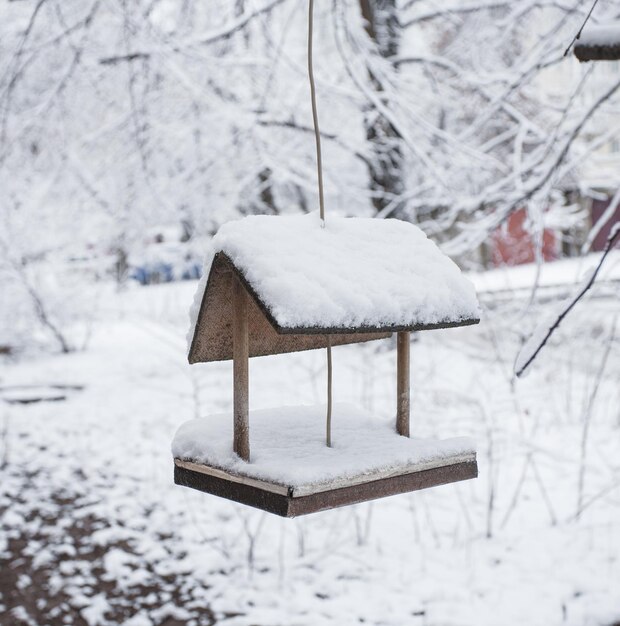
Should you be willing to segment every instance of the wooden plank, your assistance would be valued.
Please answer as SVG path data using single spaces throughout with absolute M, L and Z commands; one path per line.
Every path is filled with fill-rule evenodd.
M 174 475 L 175 483 L 215 495 L 285 517 L 294 517 L 366 501 L 474 478 L 478 475 L 476 460 L 464 462 L 391 477 L 318 493 L 296 498 L 262 489 L 252 485 L 235 482 L 213 475 L 193 471 L 175 464 Z
M 399 434 L 406 437 L 410 437 L 410 332 L 398 332 L 397 337 L 397 406 L 396 429 Z
M 244 484 L 275 493 L 283 495 L 288 495 L 291 489 L 285 485 L 269 482 L 254 478 L 237 474 L 233 474 L 224 470 L 206 465 L 181 460 L 175 458 L 174 462 L 177 467 L 181 467 L 189 470 L 195 472 L 217 477 L 235 483 Z
M 424 463 L 410 464 L 391 469 L 374 471 L 369 474 L 363 474 L 358 476 L 342 478 L 337 478 L 329 482 L 296 486 L 291 486 L 289 492 L 292 497 L 296 498 L 342 488 L 360 485 L 366 483 L 403 475 L 417 473 L 428 470 L 468 462 L 476 462 L 476 453 L 470 453 L 442 459 L 437 459 Z
M 249 350 L 247 304 L 247 295 L 244 287 L 234 274 L 232 278 L 233 305 L 233 397 L 234 433 L 233 448 L 236 454 L 246 461 L 250 461 L 249 424 Z
M 272 513 L 284 517 L 288 517 L 288 500 L 287 496 L 264 490 L 251 485 L 234 482 L 215 476 L 197 472 L 175 465 L 174 472 L 174 480 L 175 484 L 191 488 Z
M 613 61 L 620 60 L 620 45 L 616 44 L 607 44 L 603 45 L 599 44 L 590 44 L 577 41 L 574 48 L 574 53 L 577 59 L 582 62 L 593 61 Z
M 474 451 L 447 458 L 438 458 L 423 463 L 409 464 L 394 468 L 375 470 L 370 473 L 363 473 L 357 476 L 335 478 L 330 481 L 293 486 L 232 472 L 216 467 L 175 458 L 174 461 L 175 465 L 192 471 L 218 477 L 231 482 L 235 482 L 252 486 L 268 491 L 297 498 L 305 496 L 389 478 L 462 463 L 476 461 L 476 455 Z
M 414 491 L 474 478 L 478 475 L 476 461 L 470 461 L 402 475 L 319 493 L 299 498 L 290 499 L 287 517 L 294 517 L 367 501 Z

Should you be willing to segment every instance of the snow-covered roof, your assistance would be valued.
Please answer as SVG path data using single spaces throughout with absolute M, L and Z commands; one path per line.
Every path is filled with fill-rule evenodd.
M 575 55 L 580 61 L 601 60 L 620 60 L 620 22 L 612 22 L 604 25 L 598 25 L 588 24 L 581 35 L 574 48 Z
M 239 275 L 262 315 L 275 332 L 280 335 L 334 333 L 357 334 L 342 344 L 366 339 L 358 333 L 379 333 L 463 325 L 478 322 L 480 312 L 474 287 L 453 262 L 416 226 L 403 221 L 329 216 L 323 228 L 316 213 L 304 216 L 252 216 L 224 224 L 212 240 L 203 275 L 192 309 L 190 335 L 190 361 L 217 360 L 204 358 L 210 347 L 205 344 L 205 333 L 210 334 L 212 341 L 222 341 L 213 335 L 213 326 L 219 324 L 220 334 L 230 333 L 230 311 L 218 311 L 216 300 L 230 302 L 229 292 L 222 283 L 227 264 Z M 295 348 L 283 346 L 271 351 L 253 350 L 250 328 L 250 354 L 266 354 L 318 347 L 326 343 Z M 228 325 L 225 329 L 218 318 L 224 318 Z M 229 353 L 228 346 L 220 352 Z

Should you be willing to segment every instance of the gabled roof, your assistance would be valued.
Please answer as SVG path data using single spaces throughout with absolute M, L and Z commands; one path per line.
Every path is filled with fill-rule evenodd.
M 576 43 L 574 49 L 575 56 L 581 61 L 612 60 L 620 60 L 620 22 L 616 21 L 602 25 L 598 25 L 588 24 L 585 28 L 579 39 Z
M 329 333 L 333 345 L 382 338 L 395 331 L 439 328 L 477 323 L 480 313 L 473 285 L 461 273 L 458 267 L 416 226 L 403 221 L 329 216 L 324 229 L 315 213 L 305 216 L 253 216 L 224 224 L 214 237 L 205 264 L 204 274 L 195 297 L 190 332 L 190 362 L 232 359 L 231 302 L 230 276 L 237 275 L 250 295 L 250 356 L 325 347 Z

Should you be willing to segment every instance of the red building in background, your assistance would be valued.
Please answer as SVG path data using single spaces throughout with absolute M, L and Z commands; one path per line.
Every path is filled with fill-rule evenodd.
M 537 243 L 525 227 L 527 216 L 525 208 L 512 213 L 506 223 L 493 234 L 492 243 L 491 259 L 493 266 L 511 266 L 534 262 L 536 258 Z M 559 256 L 560 247 L 558 238 L 553 231 L 546 229 L 543 234 L 542 256 L 545 261 L 556 260 Z
M 535 262 L 538 243 L 526 227 L 527 213 L 525 209 L 520 209 L 512 214 L 504 225 L 495 231 L 492 238 L 490 261 L 493 267 L 504 266 L 511 266 Z M 563 256 L 578 254 L 587 234 L 604 215 L 612 199 L 612 194 L 604 199 L 592 199 L 590 203 L 590 227 L 584 230 L 582 237 L 578 237 L 578 244 L 571 249 L 562 251 L 563 234 L 550 229 L 544 229 L 542 245 L 542 256 L 545 261 L 552 261 Z M 590 250 L 594 252 L 603 250 L 613 225 L 620 221 L 620 205 L 615 210 L 614 215 L 607 219 L 605 224 L 595 238 Z
M 601 229 L 595 238 L 592 247 L 592 251 L 602 251 L 604 248 L 612 228 L 614 224 L 620 221 L 620 205 L 615 210 L 613 217 L 607 220 L 606 224 Z M 610 197 L 604 200 L 592 199 L 591 214 L 591 222 L 593 226 L 602 218 L 610 204 L 612 198 Z

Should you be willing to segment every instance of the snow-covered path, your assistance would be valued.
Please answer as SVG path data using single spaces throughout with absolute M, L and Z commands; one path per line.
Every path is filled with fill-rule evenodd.
M 620 359 L 613 349 L 593 400 L 592 396 L 614 312 L 608 303 L 591 302 L 575 315 L 529 377 L 513 386 L 510 373 L 523 321 L 518 310 L 496 311 L 477 328 L 425 333 L 412 347 L 413 428 L 423 436 L 474 436 L 479 447 L 480 479 L 294 520 L 284 520 L 173 485 L 170 441 L 178 425 L 195 416 L 230 409 L 230 365 L 226 363 L 189 367 L 184 360 L 185 320 L 194 285 L 168 285 L 114 295 L 101 313 L 88 350 L 66 356 L 39 356 L 2 366 L 1 384 L 67 383 L 85 385 L 62 402 L 0 406 L 0 624 L 232 624 L 392 624 L 396 625 L 611 624 L 620 619 L 620 436 L 618 385 Z M 334 349 L 336 400 L 358 403 L 370 410 L 392 411 L 394 355 L 389 343 Z M 319 352 L 251 360 L 251 400 L 253 408 L 321 401 L 324 356 Z M 585 468 L 580 518 L 576 519 L 580 465 Z M 583 419 L 590 414 L 590 428 L 582 458 Z

